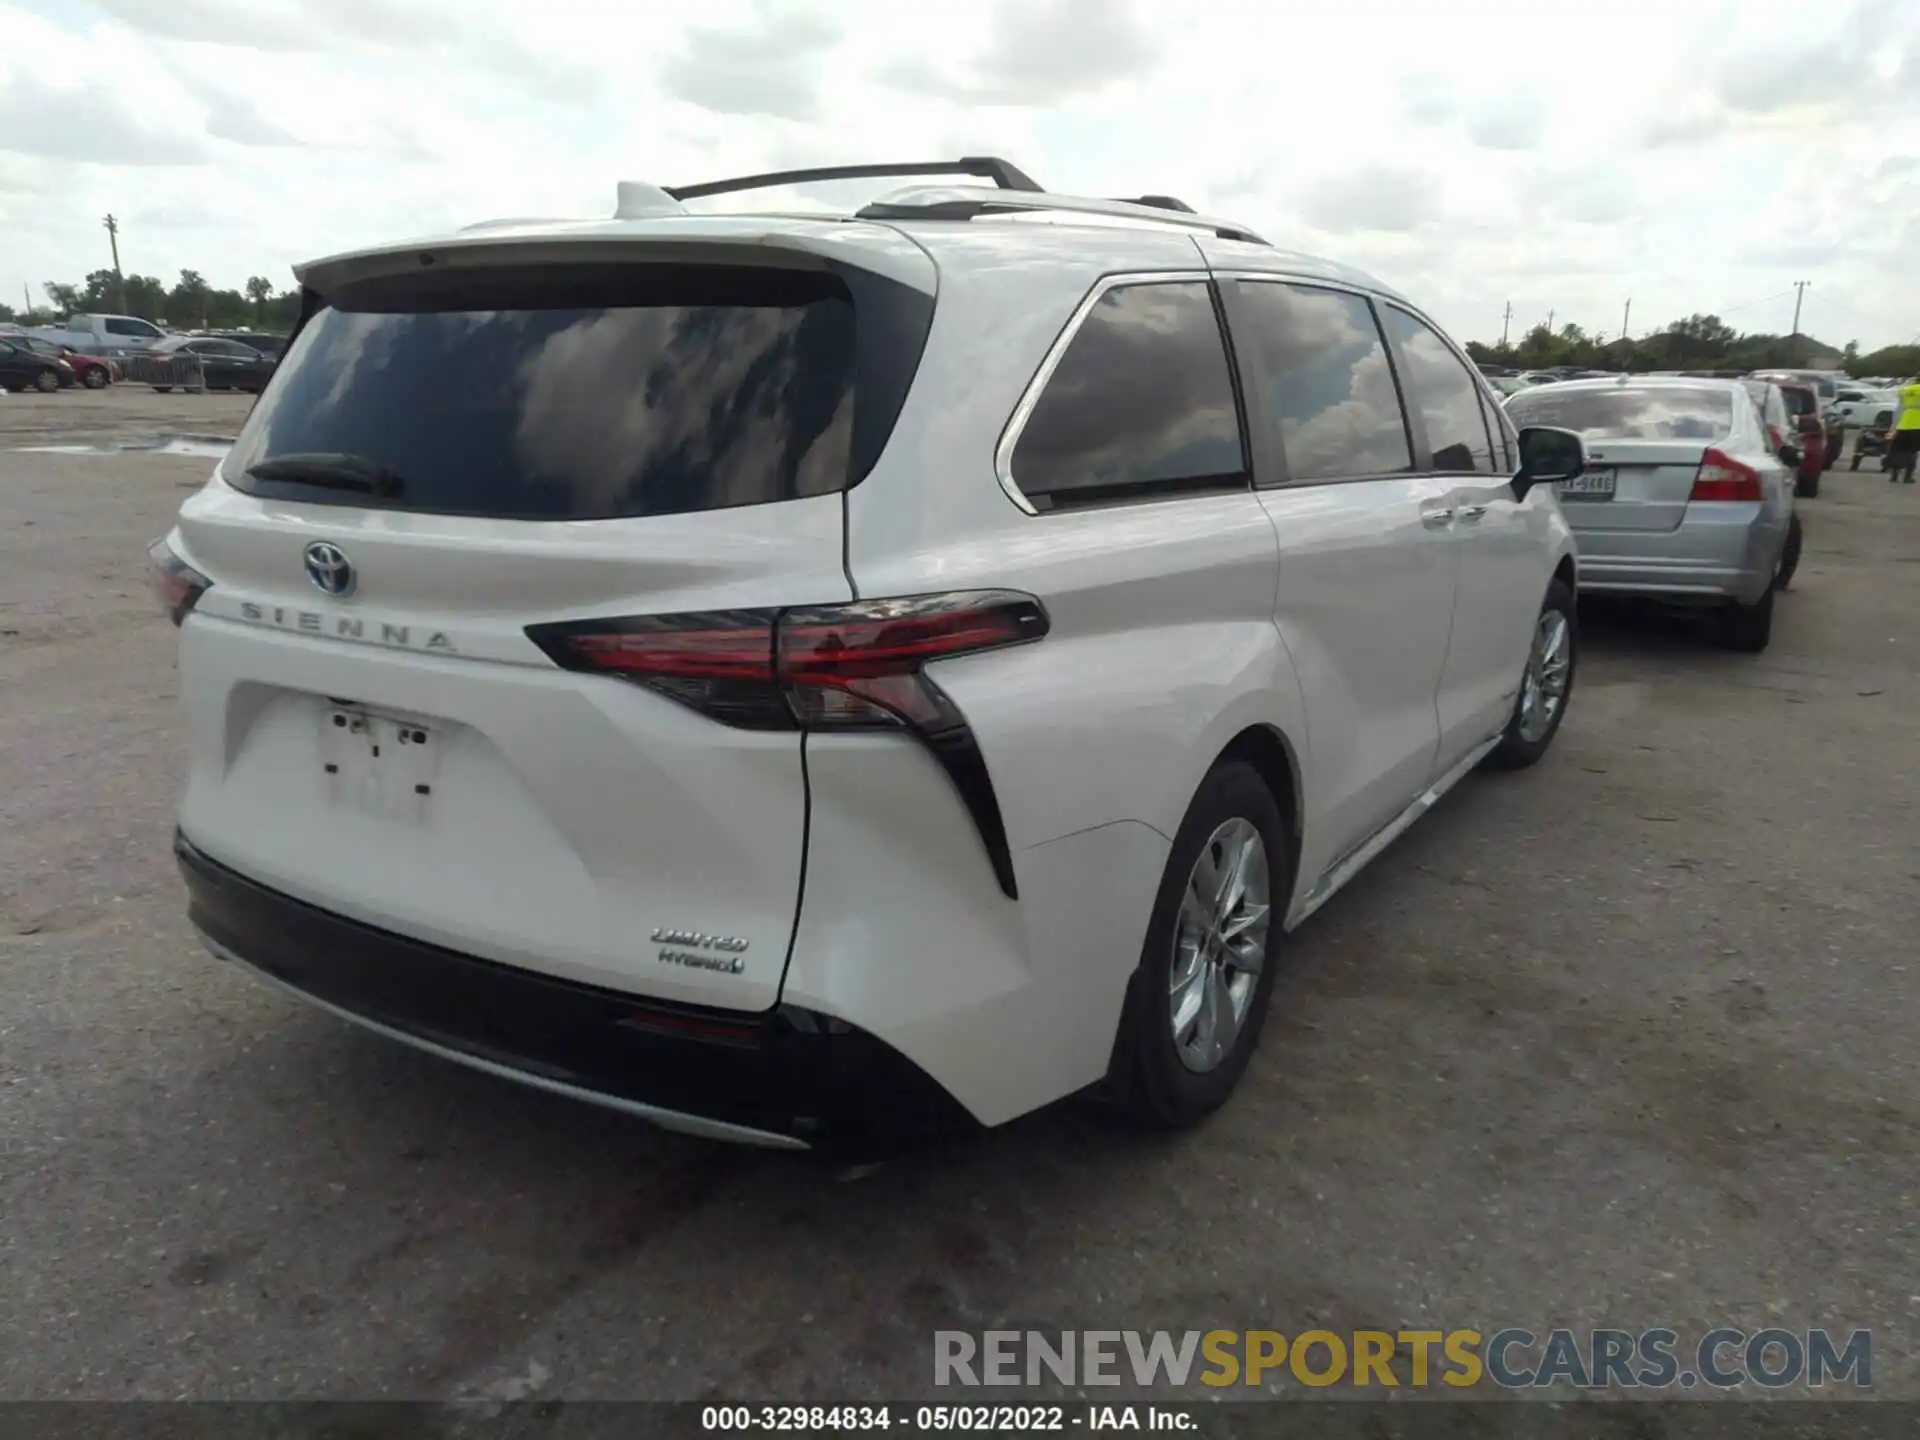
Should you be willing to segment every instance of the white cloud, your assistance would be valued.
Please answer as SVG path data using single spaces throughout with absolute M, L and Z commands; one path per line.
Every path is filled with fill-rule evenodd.
M 1436 216 L 1442 198 L 1441 178 L 1426 171 L 1396 165 L 1368 165 L 1340 171 L 1316 181 L 1301 197 L 1300 214 L 1310 224 L 1333 235 L 1354 231 L 1408 232 Z
M 102 214 L 121 216 L 124 262 L 167 279 L 189 266 L 228 286 L 346 246 L 501 214 L 608 213 L 617 178 L 673 182 L 812 163 L 1001 152 L 1046 184 L 1091 194 L 1172 193 L 1296 247 L 1359 264 L 1407 291 L 1461 338 L 1496 338 L 1508 302 L 1520 328 L 1546 316 L 1612 332 L 1630 295 L 1637 330 L 1710 309 L 1747 328 L 1785 328 L 1795 279 L 1812 279 L 1802 323 L 1821 339 L 1889 343 L 1920 333 L 1920 290 L 1910 262 L 1920 216 L 1920 59 L 1907 0 L 1855 0 L 1753 13 L 1750 0 L 1610 0 L 1605 17 L 1530 0 L 1462 0 L 1442 8 L 1359 0 L 1332 7 L 1276 7 L 1251 0 L 1005 0 L 992 6 L 951 0 L 706 0 L 692 7 L 573 0 L 0 0 L 0 226 L 0 296 L 106 264 Z M 812 189 L 815 203 L 853 204 L 880 186 Z
M 1468 117 L 1466 128 L 1469 138 L 1482 147 L 1493 150 L 1522 151 L 1534 149 L 1545 135 L 1549 114 L 1548 106 L 1540 96 L 1524 90 L 1510 89 L 1475 106 Z
M 881 79 L 897 88 L 965 103 L 1033 106 L 1057 103 L 1128 81 L 1145 87 L 1158 58 L 1153 36 L 1131 0 L 1002 0 L 986 24 L 986 41 L 958 71 L 924 54 L 899 55 L 881 70 Z
M 660 83 L 669 95 L 717 113 L 805 121 L 815 118 L 819 109 L 817 89 L 824 58 L 840 38 L 840 29 L 822 13 L 779 11 L 763 4 L 743 23 L 728 27 L 698 26 L 689 30 L 682 47 L 660 70 Z

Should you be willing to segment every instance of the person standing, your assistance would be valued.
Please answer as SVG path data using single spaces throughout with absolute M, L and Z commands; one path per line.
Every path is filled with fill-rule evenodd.
M 1897 409 L 1888 440 L 1888 466 L 1890 483 L 1914 484 L 1916 463 L 1920 458 L 1920 382 L 1908 382 L 1897 391 Z

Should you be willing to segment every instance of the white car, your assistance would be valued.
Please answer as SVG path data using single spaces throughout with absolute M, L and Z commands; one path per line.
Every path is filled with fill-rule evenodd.
M 1843 386 L 1837 391 L 1835 412 L 1844 427 L 1854 430 L 1872 424 L 1878 412 L 1897 404 L 1898 391 L 1867 388 L 1856 386 Z
M 154 550 L 157 582 L 175 621 L 191 756 L 176 838 L 195 924 L 213 948 L 348 1019 L 477 1068 L 706 1135 L 796 1149 L 1005 1120 L 1094 1088 L 1155 1123 L 1192 1123 L 1228 1097 L 1255 1047 L 1283 938 L 1483 759 L 1514 768 L 1539 759 L 1564 716 L 1576 664 L 1574 544 L 1552 486 L 1583 472 L 1582 443 L 1568 431 L 1516 432 L 1471 363 L 1412 303 L 1350 268 L 1290 253 L 1163 199 L 1124 203 L 1046 194 L 1003 161 L 879 168 L 878 174 L 979 173 L 997 183 L 899 190 L 851 217 L 688 213 L 671 192 L 626 185 L 614 220 L 489 224 L 303 266 L 308 316 L 230 453 Z M 753 176 L 677 192 L 698 197 L 769 183 Z

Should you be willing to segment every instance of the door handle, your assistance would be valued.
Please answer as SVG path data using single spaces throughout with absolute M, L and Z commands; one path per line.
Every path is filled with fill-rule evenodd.
M 1478 504 L 1472 504 L 1459 507 L 1455 512 L 1456 518 L 1465 523 L 1474 523 L 1482 519 L 1487 512 L 1487 506 Z
M 1452 507 L 1423 511 L 1421 516 L 1423 525 L 1428 528 L 1435 529 L 1446 528 L 1451 524 L 1456 512 Z

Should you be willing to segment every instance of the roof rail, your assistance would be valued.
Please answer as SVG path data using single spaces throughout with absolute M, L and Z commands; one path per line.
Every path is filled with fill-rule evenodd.
M 1237 222 L 1196 214 L 1180 202 L 1167 197 L 1149 197 L 1133 201 L 1016 191 L 992 192 L 980 187 L 938 187 L 926 186 L 896 191 L 858 210 L 854 218 L 884 220 L 969 220 L 987 215 L 1052 211 L 1115 217 L 1210 232 L 1221 238 L 1266 245 L 1266 239 Z
M 819 167 L 766 173 L 664 188 L 665 195 L 679 201 L 742 191 L 829 180 L 951 175 L 962 174 L 991 179 L 999 189 L 1039 193 L 1042 187 L 1011 163 L 995 157 L 964 157 L 956 161 L 917 162 Z
M 1195 213 L 1192 207 L 1175 197 L 1163 195 L 1146 195 L 1130 199 L 1120 199 L 1119 203 L 1147 206 L 1190 214 Z

